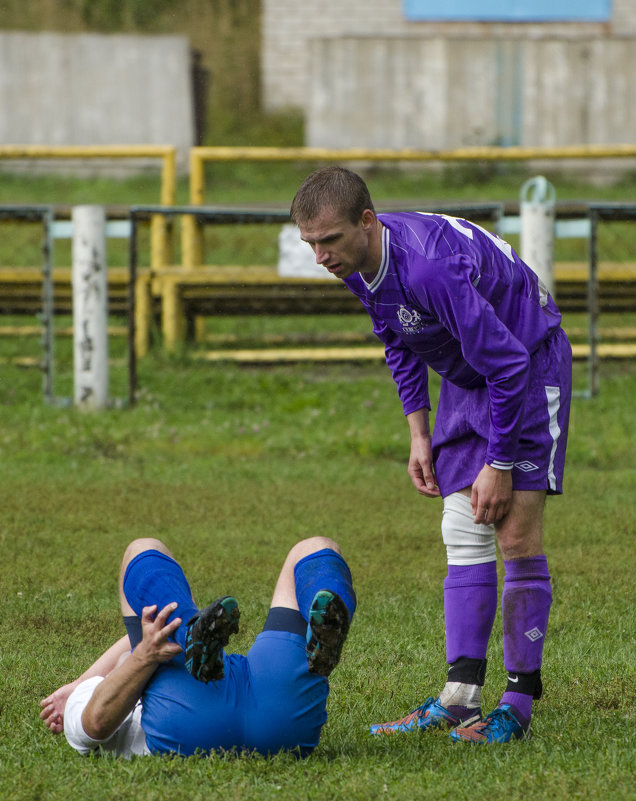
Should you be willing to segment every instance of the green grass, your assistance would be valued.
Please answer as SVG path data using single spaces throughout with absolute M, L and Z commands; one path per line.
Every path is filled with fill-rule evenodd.
M 3 500 L 0 576 L 3 604 L 0 622 L 0 780 L 3 798 L 17 799 L 240 799 L 457 799 L 522 797 L 532 799 L 633 799 L 635 674 L 632 549 L 636 518 L 633 409 L 636 367 L 622 362 L 603 365 L 600 396 L 574 402 L 565 495 L 548 501 L 545 536 L 555 596 L 545 654 L 545 698 L 536 705 L 533 740 L 491 750 L 457 746 L 437 735 L 378 742 L 366 736 L 367 724 L 403 714 L 439 688 L 445 677 L 441 584 L 446 567 L 439 531 L 441 503 L 416 496 L 405 473 L 409 438 L 388 371 L 382 366 L 247 368 L 201 364 L 185 352 L 175 359 L 155 353 L 140 363 L 141 394 L 136 408 L 93 414 L 42 405 L 38 371 L 4 365 L 0 379 L 0 483 Z M 299 538 L 322 533 L 338 539 L 353 569 L 360 606 L 341 664 L 333 677 L 328 719 L 318 751 L 303 763 L 284 755 L 273 758 L 139 759 L 132 762 L 79 758 L 61 738 L 52 736 L 38 720 L 40 698 L 84 669 L 121 631 L 116 594 L 118 562 L 129 539 L 149 535 L 162 537 L 183 563 L 200 604 L 228 591 L 238 596 L 244 613 L 235 649 L 244 653 L 263 622 L 278 569 L 288 548 Z M 495 704 L 504 685 L 499 619 L 490 646 L 485 706 Z M 125 368 L 115 367 L 114 385 L 125 384 Z M 9 344 L 0 340 L 0 356 Z

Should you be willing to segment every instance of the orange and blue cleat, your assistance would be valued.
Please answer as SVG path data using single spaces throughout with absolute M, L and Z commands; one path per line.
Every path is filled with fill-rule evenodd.
M 479 744 L 506 743 L 513 739 L 521 739 L 530 737 L 529 725 L 521 723 L 515 714 L 511 705 L 507 704 L 501 704 L 483 719 L 471 725 L 457 727 L 450 732 L 450 738 L 459 742 L 467 742 Z
M 480 708 L 466 710 L 466 719 L 462 720 L 462 717 L 451 712 L 440 703 L 439 698 L 435 699 L 429 697 L 425 702 L 402 719 L 382 724 L 375 724 L 370 727 L 370 734 L 375 735 L 391 735 L 397 733 L 407 733 L 415 731 L 421 731 L 429 729 L 452 728 L 462 724 L 466 725 L 481 719 L 481 712 Z

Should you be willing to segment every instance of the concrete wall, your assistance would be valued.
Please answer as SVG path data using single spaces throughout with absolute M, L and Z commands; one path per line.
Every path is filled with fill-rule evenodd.
M 471 38 L 485 39 L 498 38 L 518 38 L 532 40 L 543 38 L 589 39 L 608 36 L 615 37 L 636 35 L 636 2 L 632 0 L 612 0 L 612 20 L 608 23 L 572 23 L 520 24 L 460 22 L 444 23 L 408 22 L 403 15 L 403 0 L 323 0 L 319 3 L 299 3 L 295 0 L 262 0 L 262 81 L 263 101 L 266 108 L 275 109 L 291 106 L 303 109 L 308 101 L 307 82 L 310 67 L 309 56 L 309 42 L 316 38 L 362 37 Z
M 311 67 L 306 115 L 307 145 L 321 147 L 347 147 L 441 149 L 494 144 L 533 146 L 636 142 L 636 82 L 628 78 L 636 74 L 636 38 L 579 40 L 427 39 L 391 38 L 313 39 L 308 49 Z
M 188 150 L 194 143 L 193 106 L 190 72 L 190 52 L 187 38 L 179 36 L 149 36 L 0 32 L 0 144 L 90 145 L 111 144 L 150 144 L 173 145 L 179 148 L 179 161 L 185 165 Z
M 262 87 L 264 107 L 270 110 L 292 107 L 304 110 L 307 122 L 307 144 L 316 146 L 433 147 L 486 144 L 570 144 L 584 142 L 604 143 L 634 141 L 633 88 L 636 11 L 635 0 L 612 0 L 612 19 L 607 23 L 536 23 L 408 22 L 404 17 L 402 0 L 325 0 L 312 4 L 299 4 L 294 0 L 262 0 Z

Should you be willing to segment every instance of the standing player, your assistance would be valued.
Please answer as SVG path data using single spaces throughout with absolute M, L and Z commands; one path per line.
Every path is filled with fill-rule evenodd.
M 54 734 L 63 730 L 70 745 L 83 755 L 99 749 L 123 756 L 163 753 L 187 755 L 215 750 L 248 750 L 267 755 L 284 749 L 307 755 L 315 748 L 327 717 L 328 677 L 338 661 L 356 605 L 350 571 L 335 542 L 325 537 L 313 537 L 297 543 L 289 553 L 280 573 L 265 626 L 246 656 L 225 653 L 223 648 L 238 628 L 239 611 L 235 599 L 225 596 L 200 612 L 195 605 L 185 575 L 164 544 L 156 539 L 134 540 L 124 554 L 120 580 L 120 599 L 128 636 L 117 642 L 79 679 L 43 700 L 41 717 Z
M 438 697 L 429 699 L 402 720 L 372 726 L 371 732 L 377 735 L 449 727 L 453 739 L 482 743 L 505 742 L 528 733 L 533 699 L 540 698 L 542 653 L 552 595 L 547 562 L 542 549 L 542 520 L 546 494 L 561 494 L 571 389 L 571 351 L 556 304 L 536 276 L 504 241 L 468 221 L 438 214 L 410 213 L 376 214 L 366 184 L 358 175 L 341 167 L 325 167 L 309 175 L 294 198 L 290 213 L 305 240 L 313 247 L 317 261 L 358 296 L 372 318 L 374 332 L 385 344 L 386 360 L 395 381 L 412 436 L 408 472 L 419 494 L 445 499 L 441 533 L 447 550 L 448 574 L 444 584 L 444 599 L 448 680 Z M 481 689 L 484 684 L 487 646 L 497 608 L 496 538 L 504 563 L 505 575 L 502 599 L 504 663 L 509 676 L 498 708 L 482 717 Z M 429 429 L 428 366 L 442 378 L 433 436 Z

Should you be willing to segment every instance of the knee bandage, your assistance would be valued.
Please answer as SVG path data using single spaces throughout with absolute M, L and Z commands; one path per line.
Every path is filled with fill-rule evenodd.
M 471 502 L 469 496 L 456 492 L 444 498 L 444 508 L 442 522 L 442 537 L 447 550 L 447 560 L 450 565 L 470 565 L 479 564 L 496 560 L 494 525 L 474 524 Z

